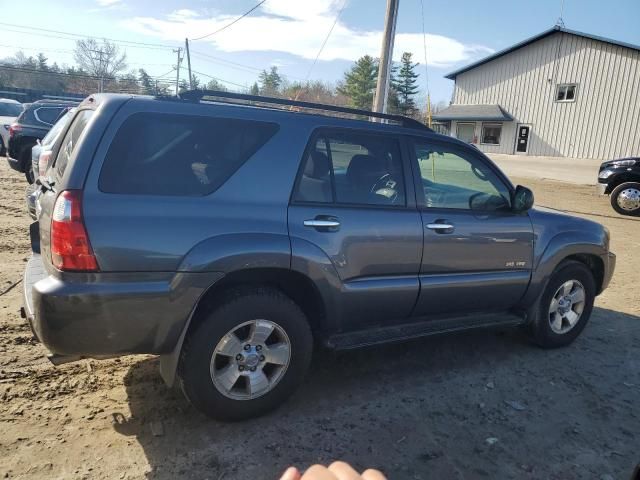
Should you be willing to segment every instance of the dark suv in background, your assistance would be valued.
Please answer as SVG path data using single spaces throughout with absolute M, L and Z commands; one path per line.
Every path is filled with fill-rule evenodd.
M 11 168 L 25 174 L 29 183 L 34 183 L 34 175 L 32 169 L 31 149 L 43 138 L 61 116 L 69 109 L 78 104 L 77 102 L 71 102 L 55 100 L 39 100 L 30 104 L 26 108 L 9 128 L 9 138 L 7 148 L 7 160 Z
M 178 380 L 191 403 L 213 418 L 240 419 L 266 412 L 283 402 L 301 381 L 308 368 L 314 345 L 346 349 L 477 327 L 519 325 L 526 328 L 535 342 L 546 349 L 570 344 L 587 325 L 595 297 L 608 286 L 615 264 L 607 230 L 597 223 L 544 208 L 532 209 L 532 191 L 515 185 L 479 150 L 407 118 L 330 106 L 220 92 L 193 91 L 174 99 L 106 94 L 91 96 L 80 105 L 52 150 L 52 164 L 39 180 L 38 221 L 31 225 L 32 256 L 24 274 L 25 315 L 55 364 L 83 358 L 143 353 L 161 354 L 160 371 L 168 385 Z

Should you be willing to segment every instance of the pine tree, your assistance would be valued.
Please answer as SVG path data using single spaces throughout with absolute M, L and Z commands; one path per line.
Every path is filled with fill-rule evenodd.
M 249 93 L 252 95 L 259 95 L 260 93 L 259 87 L 257 82 L 253 82 L 255 83 L 251 86 L 250 91 Z
M 362 109 L 371 110 L 373 105 L 373 98 L 377 82 L 378 66 L 377 60 L 367 54 L 356 61 L 354 66 L 346 73 L 343 84 L 338 87 L 338 92 L 348 97 L 352 106 Z
M 272 66 L 269 71 L 263 70 L 259 77 L 259 81 L 261 85 L 261 93 L 268 95 L 273 95 L 278 93 L 279 89 L 282 84 L 283 80 L 280 74 L 279 74 L 276 66 Z
M 37 56 L 37 69 L 41 71 L 49 71 L 49 68 L 47 64 L 48 59 L 47 58 L 43 53 L 39 53 Z
M 401 114 L 410 116 L 415 114 L 417 108 L 413 98 L 419 91 L 416 79 L 420 76 L 415 72 L 415 68 L 419 63 L 412 63 L 412 54 L 409 52 L 404 52 L 401 59 L 401 64 L 397 78 L 393 84 L 393 89 L 398 93 L 398 109 Z
M 145 69 L 141 68 L 138 71 L 138 79 L 142 88 L 143 92 L 146 94 L 153 94 L 155 89 L 154 88 L 153 81 L 150 75 L 146 71 Z

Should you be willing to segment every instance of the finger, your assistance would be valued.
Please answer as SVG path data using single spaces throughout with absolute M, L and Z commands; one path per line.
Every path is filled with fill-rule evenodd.
M 300 473 L 297 468 L 293 467 L 289 467 L 284 473 L 280 479 L 281 480 L 300 480 L 301 476 Z
M 369 469 L 364 472 L 363 471 L 362 476 L 361 475 L 362 480 L 386 480 L 386 478 L 380 471 L 372 469 Z
M 348 464 L 344 462 L 340 461 L 336 461 L 329 466 L 329 470 L 336 476 L 338 480 L 360 480 L 361 478 L 359 474 Z
M 306 470 L 301 480 L 337 480 L 337 477 L 325 467 L 321 465 L 314 465 Z

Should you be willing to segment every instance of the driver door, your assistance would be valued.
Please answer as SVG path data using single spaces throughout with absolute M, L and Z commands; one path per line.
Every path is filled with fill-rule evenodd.
M 413 163 L 416 180 L 417 199 L 424 227 L 424 247 L 420 275 L 420 292 L 414 315 L 439 316 L 457 315 L 478 312 L 506 311 L 517 303 L 525 292 L 531 275 L 533 248 L 533 228 L 527 213 L 515 213 L 511 211 L 511 185 L 501 172 L 477 149 L 450 142 L 442 142 L 416 138 L 412 143 Z

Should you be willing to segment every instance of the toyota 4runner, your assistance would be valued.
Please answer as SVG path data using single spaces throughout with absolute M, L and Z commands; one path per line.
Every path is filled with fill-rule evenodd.
M 463 142 L 437 134 L 413 119 L 345 108 L 230 93 L 193 91 L 171 98 L 100 94 L 83 100 L 54 147 L 47 172 L 39 178 L 38 219 L 30 228 L 33 251 L 25 272 L 25 313 L 38 339 L 48 348 L 53 363 L 140 353 L 160 355 L 160 372 L 168 385 L 179 382 L 189 400 L 201 411 L 216 418 L 239 419 L 265 413 L 285 400 L 305 376 L 315 344 L 345 349 L 476 327 L 522 325 L 536 343 L 546 348 L 568 345 L 582 332 L 591 314 L 595 297 L 608 286 L 615 264 L 606 227 L 550 209 L 534 208 L 532 191 L 513 184 L 484 154 Z

